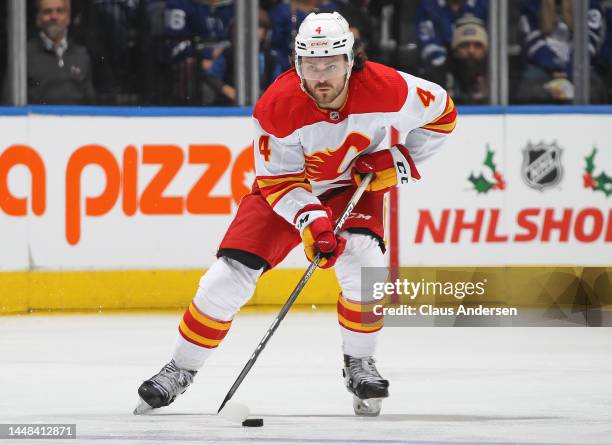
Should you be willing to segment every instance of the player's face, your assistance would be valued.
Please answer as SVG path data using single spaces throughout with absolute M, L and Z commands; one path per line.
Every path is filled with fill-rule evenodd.
M 315 99 L 320 106 L 325 106 L 331 104 L 343 91 L 349 66 L 344 55 L 337 55 L 326 57 L 302 57 L 299 62 L 304 83 L 306 89 Z

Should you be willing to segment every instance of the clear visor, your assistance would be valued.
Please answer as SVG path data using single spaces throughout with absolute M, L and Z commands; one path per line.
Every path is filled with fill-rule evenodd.
M 311 57 L 299 56 L 297 62 L 297 68 L 302 78 L 309 80 L 323 81 L 344 76 L 349 72 L 350 67 L 346 56 Z

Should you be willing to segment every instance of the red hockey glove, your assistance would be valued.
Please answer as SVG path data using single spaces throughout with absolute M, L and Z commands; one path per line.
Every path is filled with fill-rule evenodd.
M 417 180 L 421 177 L 411 156 L 407 148 L 401 144 L 397 144 L 388 149 L 369 154 L 363 155 L 356 159 L 352 172 L 353 182 L 355 186 L 360 186 L 362 175 L 373 172 L 374 176 L 365 191 L 380 191 L 384 192 L 400 184 L 407 183 L 412 179 Z
M 322 258 L 319 263 L 319 267 L 324 268 L 328 268 L 333 266 L 338 258 L 344 250 L 347 241 L 342 237 L 338 235 L 334 235 L 332 223 L 329 217 L 320 217 L 311 222 L 302 232 L 302 236 L 305 253 L 308 259 L 312 262 L 317 252 L 321 252 Z

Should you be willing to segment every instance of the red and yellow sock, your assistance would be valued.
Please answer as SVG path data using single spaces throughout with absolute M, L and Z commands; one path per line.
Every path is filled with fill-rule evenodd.
M 191 343 L 208 349 L 215 348 L 219 345 L 226 335 L 231 325 L 231 321 L 221 321 L 210 317 L 200 311 L 192 302 L 186 311 L 179 326 L 179 332 L 184 339 Z
M 383 314 L 377 316 L 374 312 L 374 306 L 380 304 L 380 302 L 376 302 L 364 304 L 348 300 L 340 293 L 337 305 L 338 319 L 340 325 L 350 331 L 364 333 L 373 333 L 382 329 L 384 320 Z

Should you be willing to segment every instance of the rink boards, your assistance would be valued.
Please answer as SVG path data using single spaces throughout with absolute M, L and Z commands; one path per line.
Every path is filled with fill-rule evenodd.
M 0 118 L 0 312 L 22 312 L 30 309 L 155 308 L 184 306 L 190 301 L 202 271 L 212 264 L 216 249 L 241 199 L 253 181 L 250 110 L 85 109 L 56 107 L 15 109 Z M 590 266 L 602 269 L 609 280 L 612 261 L 612 144 L 610 134 L 612 108 L 581 108 L 461 109 L 458 125 L 443 151 L 420 167 L 423 180 L 399 191 L 398 239 L 387 243 L 402 267 L 465 267 L 550 266 L 548 271 L 563 265 L 578 277 L 583 271 L 572 266 Z M 251 303 L 275 305 L 284 301 L 306 265 L 301 249 L 295 249 L 277 270 L 266 273 Z M 334 304 L 339 291 L 332 271 L 319 271 L 304 293 L 302 303 Z

